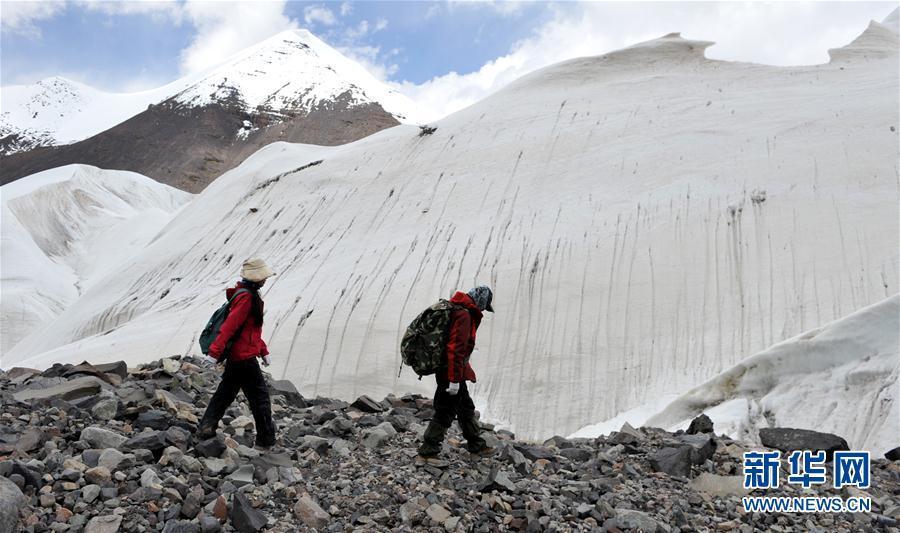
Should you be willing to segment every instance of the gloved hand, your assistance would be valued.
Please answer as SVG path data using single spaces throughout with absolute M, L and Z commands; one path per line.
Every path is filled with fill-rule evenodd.
M 270 359 L 268 355 L 266 355 L 262 357 L 262 362 L 263 366 L 267 367 L 271 365 Z
M 204 355 L 202 359 L 203 363 L 207 366 L 214 366 L 218 364 L 219 362 L 218 360 L 210 355 L 206 354 L 208 355 Z
M 452 396 L 456 396 L 458 393 L 460 388 L 460 384 L 458 383 L 450 383 L 446 391 L 448 393 Z

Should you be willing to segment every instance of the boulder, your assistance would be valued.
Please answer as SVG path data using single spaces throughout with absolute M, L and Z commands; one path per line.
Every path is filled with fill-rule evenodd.
M 372 428 L 366 429 L 362 434 L 361 444 L 366 447 L 372 449 L 379 447 L 385 444 L 389 439 L 397 434 L 397 432 L 389 422 L 384 422 Z
M 109 469 L 111 472 L 116 470 L 119 466 L 123 464 L 129 456 L 113 448 L 108 448 L 101 453 L 98 461 L 98 465 Z
M 28 502 L 28 498 L 23 494 L 17 485 L 5 477 L 0 476 L 0 531 L 6 531 L 10 532 L 20 530 L 17 526 L 19 519 L 19 509 L 23 508 Z
M 300 518 L 307 527 L 318 529 L 320 530 L 325 528 L 331 520 L 331 516 L 316 503 L 313 499 L 308 496 L 302 496 L 294 506 L 294 511 L 298 518 Z
M 92 518 L 87 524 L 84 530 L 84 533 L 116 533 L 119 531 L 119 527 L 123 519 L 121 515 L 104 515 Z
M 701 415 L 693 419 L 688 428 L 686 433 L 690 435 L 705 433 L 714 433 L 713 422 L 706 414 L 701 414 Z
M 84 398 L 98 394 L 105 383 L 97 377 L 91 376 L 84 376 L 67 381 L 54 386 L 50 386 L 45 388 L 27 389 L 13 393 L 13 400 L 25 402 L 44 399 L 51 399 L 55 398 L 69 401 Z
M 371 398 L 369 396 L 363 395 L 351 404 L 350 407 L 366 413 L 379 413 L 385 410 L 380 403 L 376 402 Z
M 834 451 L 850 450 L 847 442 L 842 438 L 836 435 L 803 429 L 787 428 L 764 428 L 759 431 L 760 440 L 763 446 L 779 450 L 783 452 L 789 452 L 797 450 L 826 451 L 827 460 L 831 460 Z
M 451 517 L 451 513 L 445 508 L 438 503 L 434 503 L 429 506 L 425 511 L 429 518 L 430 518 L 435 522 L 440 524 Z
M 261 512 L 253 508 L 250 502 L 244 494 L 240 492 L 236 492 L 234 498 L 230 516 L 231 525 L 238 531 L 242 533 L 254 533 L 266 526 L 268 521 L 266 516 Z
M 307 403 L 292 382 L 288 380 L 274 380 L 269 383 L 269 388 L 271 396 L 283 396 L 288 403 L 293 406 L 299 408 L 307 408 Z
M 135 450 L 142 449 L 149 450 L 155 454 L 158 454 L 168 446 L 165 433 L 160 431 L 148 430 L 134 436 L 123 443 L 120 448 L 126 450 Z
M 715 452 L 717 444 L 711 434 L 702 434 L 690 435 L 684 434 L 678 436 L 677 440 L 683 444 L 691 447 L 692 451 L 691 457 L 694 464 L 701 465 L 708 459 L 712 458 Z
M 516 486 L 509 478 L 507 474 L 496 467 L 493 467 L 485 478 L 479 484 L 479 492 L 490 492 L 496 490 L 502 492 L 509 492 L 514 493 L 516 490 Z
M 184 520 L 168 520 L 166 523 L 162 533 L 200 533 L 200 526 L 192 522 Z
M 629 529 L 639 531 L 643 533 L 655 533 L 659 527 L 658 523 L 648 514 L 641 511 L 626 509 L 617 509 L 615 519 L 618 528 L 623 529 Z
M 542 459 L 554 461 L 556 457 L 556 453 L 551 449 L 545 446 L 527 445 L 516 445 L 516 449 L 522 453 L 527 459 L 534 461 Z
M 560 450 L 559 454 L 573 462 L 581 463 L 590 460 L 593 455 L 590 450 L 573 447 L 571 448 L 565 448 Z
M 99 449 L 114 448 L 118 448 L 129 439 L 112 431 L 95 426 L 90 426 L 81 431 L 80 440 L 88 443 L 91 447 Z
M 884 454 L 885 458 L 892 461 L 896 461 L 900 460 L 900 445 L 888 451 Z
M 124 380 L 128 376 L 127 364 L 123 361 L 101 364 L 92 365 L 95 369 L 103 373 L 116 375 Z
M 670 476 L 685 477 L 689 477 L 691 473 L 692 455 L 692 448 L 689 444 L 676 447 L 665 447 L 660 449 L 650 457 L 650 465 L 655 471 L 668 473 Z
M 217 435 L 217 436 L 208 439 L 195 444 L 194 449 L 199 456 L 204 457 L 210 457 L 215 458 L 220 456 L 226 450 L 226 445 L 223 437 Z
M 140 413 L 133 423 L 133 427 L 137 430 L 140 430 L 146 428 L 163 431 L 167 430 L 171 425 L 171 416 L 165 412 L 160 410 L 151 410 Z
M 16 443 L 15 447 L 20 451 L 27 453 L 33 452 L 41 447 L 47 439 L 47 435 L 39 428 L 33 427 L 29 427 L 22 434 Z
M 94 405 L 91 409 L 91 413 L 97 418 L 103 420 L 112 420 L 115 418 L 118 411 L 118 400 L 115 398 L 103 398 Z

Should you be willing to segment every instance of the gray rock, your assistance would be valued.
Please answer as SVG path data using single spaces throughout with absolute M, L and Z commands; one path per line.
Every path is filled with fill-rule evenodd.
M 119 515 L 105 515 L 92 518 L 87 524 L 84 530 L 84 533 L 117 533 L 123 518 Z
M 700 465 L 713 456 L 716 449 L 716 444 L 715 440 L 711 434 L 703 434 L 689 435 L 685 434 L 677 437 L 680 442 L 691 447 L 692 451 L 691 457 L 693 464 Z
M 23 452 L 29 453 L 38 449 L 46 442 L 47 436 L 40 428 L 32 427 L 28 427 L 22 434 L 16 443 L 15 447 L 19 450 Z
M 344 437 L 352 433 L 354 424 L 353 422 L 343 417 L 336 417 L 323 424 L 319 431 L 319 434 L 325 436 L 340 437 Z
M 166 438 L 166 433 L 152 430 L 147 430 L 129 439 L 120 446 L 121 449 L 128 450 L 136 450 L 143 449 L 158 453 L 165 449 L 168 445 Z
M 619 528 L 624 529 L 629 529 L 638 530 L 644 533 L 655 533 L 659 527 L 658 523 L 645 512 L 635 510 L 617 509 L 615 519 Z
M 514 447 L 530 460 L 535 461 L 541 459 L 554 461 L 556 457 L 556 453 L 552 449 L 543 446 L 523 445 L 519 444 Z
M 225 451 L 226 447 L 223 437 L 217 435 L 214 437 L 195 444 L 194 448 L 197 454 L 202 457 L 217 458 Z
M 82 500 L 87 503 L 92 503 L 100 495 L 101 491 L 101 486 L 94 484 L 89 484 L 82 488 L 81 492 L 82 496 Z
M 140 430 L 147 428 L 163 431 L 168 429 L 171 424 L 173 417 L 161 410 L 149 410 L 139 414 L 133 425 L 136 430 Z
M 27 389 L 13 393 L 13 398 L 17 401 L 27 402 L 35 400 L 56 398 L 69 401 L 84 398 L 98 394 L 106 383 L 94 376 L 84 376 L 67 381 L 54 386 L 50 386 L 45 388 Z
M 254 533 L 260 530 L 267 525 L 267 519 L 265 515 L 258 510 L 254 509 L 249 501 L 243 493 L 235 492 L 232 507 L 230 514 L 231 525 L 238 531 L 242 533 Z
M 433 503 L 425 511 L 429 518 L 431 518 L 435 523 L 441 524 L 445 521 L 451 517 L 451 513 L 444 507 L 437 503 Z
M 89 444 L 91 447 L 99 449 L 114 448 L 118 448 L 129 439 L 112 431 L 95 426 L 90 426 L 81 431 L 80 440 Z
M 895 461 L 900 460 L 900 445 L 888 451 L 884 454 L 885 458 L 891 461 Z
M 515 493 L 516 489 L 516 486 L 509 478 L 507 474 L 496 467 L 493 467 L 485 479 L 483 479 L 479 485 L 479 492 L 502 491 Z
M 18 530 L 19 510 L 25 506 L 28 502 L 28 498 L 23 494 L 17 485 L 5 477 L 0 476 L 0 531 L 6 531 L 10 532 Z
M 244 464 L 226 477 L 237 487 L 241 487 L 248 484 L 252 484 L 254 481 L 255 467 L 251 464 Z
M 693 448 L 688 445 L 683 445 L 678 447 L 667 447 L 659 449 L 650 459 L 650 463 L 652 468 L 657 471 L 666 473 L 672 476 L 685 477 L 689 477 L 691 473 L 692 455 Z
M 217 519 L 211 516 L 204 515 L 200 519 L 200 529 L 201 533 L 217 533 L 221 531 L 221 525 Z
M 202 462 L 206 475 L 213 476 L 219 476 L 229 467 L 225 460 L 214 458 L 204 458 Z
M 850 450 L 847 442 L 842 438 L 836 435 L 803 429 L 785 428 L 764 428 L 759 431 L 760 440 L 763 446 L 786 452 L 798 450 L 825 451 L 827 457 L 830 461 L 834 451 Z
M 283 396 L 289 405 L 302 409 L 307 407 L 307 403 L 292 382 L 288 380 L 274 380 L 269 383 L 269 388 L 271 396 Z
M 97 364 L 93 365 L 95 369 L 103 373 L 112 374 L 117 376 L 124 380 L 128 376 L 127 365 L 124 360 L 116 362 L 101 364 Z
M 147 488 L 161 488 L 162 482 L 157 473 L 151 468 L 146 468 L 141 475 L 141 486 Z
M 362 395 L 349 406 L 365 413 L 379 413 L 384 411 L 384 409 L 380 403 L 376 402 L 368 396 Z
M 182 450 L 187 450 L 191 442 L 191 433 L 180 427 L 174 426 L 169 428 L 165 432 L 165 439 L 168 443 L 173 445 Z
M 324 438 L 312 435 L 306 435 L 300 439 L 300 450 L 313 449 L 320 455 L 326 454 L 330 447 L 330 444 L 328 440 Z
M 170 520 L 167 521 L 163 530 L 163 533 L 199 533 L 200 529 L 200 525 L 184 520 Z
M 116 416 L 118 409 L 118 400 L 115 398 L 105 398 L 97 402 L 91 410 L 92 414 L 97 418 L 104 420 L 113 420 Z
M 108 468 L 111 472 L 114 471 L 122 465 L 124 469 L 131 465 L 123 464 L 128 462 L 126 460 L 129 456 L 114 448 L 108 448 L 101 453 L 97 463 L 100 466 Z
M 593 455 L 590 450 L 579 448 L 571 447 L 573 448 L 566 448 L 560 450 L 559 455 L 565 457 L 571 461 L 576 462 L 583 462 L 587 461 L 591 459 Z
M 379 447 L 385 444 L 389 439 L 397 434 L 397 432 L 389 422 L 384 422 L 374 427 L 364 430 L 362 434 L 361 444 L 367 448 L 372 449 Z
M 713 421 L 705 414 L 701 414 L 701 415 L 692 420 L 689 427 L 686 432 L 688 434 L 714 433 Z
M 320 530 L 326 527 L 331 520 L 330 514 L 325 511 L 313 500 L 307 496 L 302 496 L 294 506 L 294 511 L 298 518 L 300 518 L 306 526 Z

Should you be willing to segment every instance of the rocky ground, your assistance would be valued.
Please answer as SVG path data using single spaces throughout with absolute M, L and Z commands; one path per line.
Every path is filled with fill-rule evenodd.
M 497 530 L 562 531 L 900 531 L 900 461 L 872 460 L 872 514 L 744 514 L 741 504 L 741 457 L 749 447 L 712 433 L 712 422 L 702 417 L 684 434 L 627 426 L 608 437 L 588 440 L 551 439 L 541 445 L 517 441 L 512 434 L 482 424 L 498 452 L 493 458 L 470 459 L 454 427 L 445 448 L 446 469 L 413 466 L 416 444 L 431 414 L 430 400 L 418 396 L 390 397 L 378 402 L 363 396 L 352 404 L 330 399 L 304 399 L 289 382 L 272 382 L 274 414 L 279 426 L 279 446 L 263 454 L 253 448 L 252 419 L 245 403 L 237 401 L 229 411 L 216 438 L 200 442 L 193 440 L 196 424 L 218 380 L 218 369 L 200 366 L 196 360 L 171 358 L 129 369 L 123 364 L 59 366 L 43 371 L 16 368 L 0 374 L 0 531 L 110 532 L 323 531 L 493 531 Z M 767 496 L 785 495 L 858 496 L 858 488 L 840 491 L 823 486 L 808 491 L 783 483 L 780 488 L 758 493 Z M 775 432 L 766 437 L 773 441 L 797 437 Z

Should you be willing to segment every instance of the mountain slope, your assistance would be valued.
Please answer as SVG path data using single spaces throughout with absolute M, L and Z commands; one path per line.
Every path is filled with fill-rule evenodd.
M 398 126 L 342 147 L 271 144 L 213 183 L 128 267 L 110 276 L 46 328 L 27 337 L 9 355 L 9 361 L 41 367 L 45 361 L 129 358 L 136 362 L 163 354 L 196 353 L 196 337 L 246 257 L 263 256 L 279 274 L 266 288 L 266 333 L 276 375 L 293 379 L 305 395 L 382 396 L 389 391 L 429 391 L 428 380 L 417 381 L 408 370 L 397 379 L 397 347 L 405 325 L 423 308 L 456 289 L 488 282 L 495 290 L 496 313 L 483 321 L 473 363 L 479 378 L 472 391 L 483 414 L 528 438 L 570 433 L 587 422 L 606 419 L 663 394 L 681 393 L 775 343 L 889 296 L 898 290 L 897 216 L 898 67 L 895 55 L 807 67 L 785 68 L 707 60 L 702 52 L 709 44 L 672 35 L 606 55 L 567 61 L 528 75 L 482 102 L 439 121 L 430 136 L 411 126 Z
M 0 208 L 2 212 L 2 305 L 2 349 L 3 355 L 34 328 L 45 324 L 76 301 L 80 295 L 143 248 L 189 199 L 190 195 L 131 172 L 110 171 L 79 165 L 73 165 L 40 173 L 0 188 Z
M 152 91 L 127 95 L 105 94 L 67 80 L 54 79 L 41 82 L 37 87 L 4 87 L 4 111 L 0 131 L 0 145 L 6 152 L 0 174 L 2 184 L 42 170 L 73 163 L 135 171 L 191 192 L 199 191 L 210 181 L 264 145 L 277 140 L 328 145 L 343 144 L 399 123 L 414 111 L 410 101 L 305 30 L 283 32 L 240 53 L 215 68 Z

